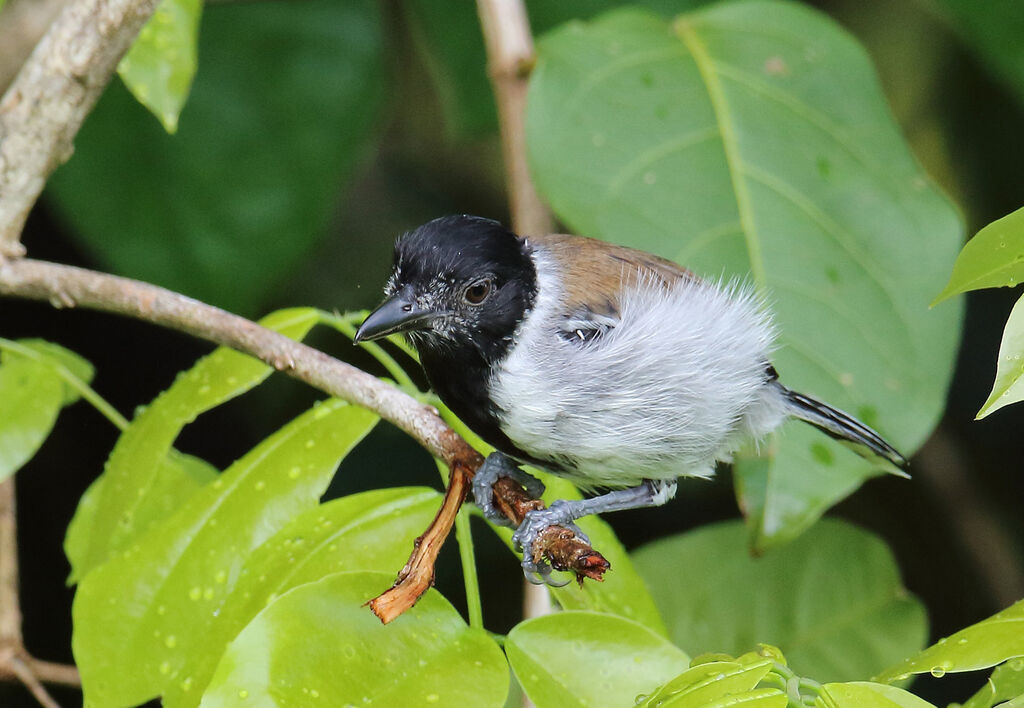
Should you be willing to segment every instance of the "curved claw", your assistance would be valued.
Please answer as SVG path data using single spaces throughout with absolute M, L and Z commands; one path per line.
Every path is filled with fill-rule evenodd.
M 488 456 L 471 481 L 474 500 L 485 516 L 492 523 L 514 529 L 515 525 L 494 505 L 494 485 L 500 477 L 509 477 L 521 485 L 533 498 L 539 498 L 543 493 L 545 488 L 542 482 L 531 475 L 519 469 L 513 461 L 501 453 L 495 452 Z
M 528 564 L 524 561 L 523 565 L 524 575 L 527 581 L 534 585 L 545 585 L 549 587 L 563 587 L 571 582 L 570 578 L 563 581 L 556 580 L 551 576 L 552 570 L 550 565 L 546 563 L 529 563 L 531 567 L 527 567 Z
M 544 561 L 534 562 L 534 545 L 537 539 L 544 530 L 553 525 L 561 526 L 570 530 L 582 541 L 589 544 L 589 538 L 579 527 L 572 522 L 573 518 L 570 505 L 564 501 L 560 500 L 555 502 L 547 509 L 533 510 L 527 513 L 523 522 L 516 531 L 512 538 L 514 548 L 523 553 L 522 567 L 527 578 L 531 583 L 538 584 L 542 583 L 555 587 L 561 587 L 569 582 L 554 581 L 551 577 L 552 567 Z

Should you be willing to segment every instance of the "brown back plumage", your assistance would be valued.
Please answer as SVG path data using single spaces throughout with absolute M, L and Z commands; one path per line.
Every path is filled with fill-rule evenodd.
M 698 280 L 696 275 L 675 263 L 646 252 L 585 237 L 565 234 L 550 234 L 525 237 L 527 243 L 541 247 L 562 266 L 565 312 L 570 313 L 585 311 L 615 316 L 619 309 L 619 293 L 643 280 L 661 282 L 667 287 L 681 279 Z

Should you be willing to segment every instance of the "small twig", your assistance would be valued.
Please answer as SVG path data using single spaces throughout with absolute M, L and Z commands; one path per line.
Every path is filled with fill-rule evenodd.
M 153 13 L 160 0 L 75 0 L 62 10 L 36 47 L 0 101 L 0 259 L 17 257 L 25 253 L 19 239 L 27 215 L 37 200 L 50 174 L 72 154 L 74 137 L 111 77 L 118 63 L 144 24 Z
M 523 0 L 476 0 L 485 42 L 490 76 L 498 110 L 513 229 L 518 233 L 527 235 L 551 233 L 553 225 L 550 213 L 537 193 L 530 177 L 527 161 L 525 115 L 528 84 L 527 78 L 535 62 L 534 45 Z
M 21 657 L 16 655 L 12 657 L 8 663 L 11 670 L 36 699 L 44 708 L 60 708 L 59 704 L 51 697 L 42 684 L 36 674 L 32 671 L 30 667 Z
M 0 483 L 0 652 L 17 652 L 23 645 L 21 629 L 22 618 L 20 613 L 16 526 L 15 485 L 13 476 Z

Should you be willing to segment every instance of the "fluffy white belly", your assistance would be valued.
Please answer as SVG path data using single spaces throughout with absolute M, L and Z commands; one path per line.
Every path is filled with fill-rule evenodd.
M 770 317 L 749 290 L 682 279 L 668 290 L 662 284 L 642 283 L 620 297 L 618 324 L 591 341 L 574 341 L 564 336 L 566 324 L 550 261 L 539 255 L 537 302 L 518 332 L 513 348 L 491 381 L 491 397 L 498 407 L 501 427 L 513 442 L 534 457 L 551 462 L 551 470 L 586 488 L 634 486 L 644 480 L 712 475 L 716 461 L 727 459 L 746 439 L 764 437 L 785 417 L 783 399 L 766 374 L 774 335 Z

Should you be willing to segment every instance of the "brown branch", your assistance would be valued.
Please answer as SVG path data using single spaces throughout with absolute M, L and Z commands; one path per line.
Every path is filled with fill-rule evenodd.
M 525 114 L 528 84 L 527 79 L 536 59 L 527 14 L 522 0 L 477 0 L 477 6 L 485 41 L 489 71 L 498 111 L 513 230 L 524 235 L 551 233 L 553 224 L 549 211 L 537 193 L 530 177 L 527 161 Z
M 0 660 L 4 652 L 15 652 L 22 647 L 21 617 L 18 592 L 19 588 L 14 477 L 10 477 L 0 484 Z
M 75 0 L 58 15 L 0 101 L 0 257 L 15 257 L 25 252 L 18 240 L 27 215 L 38 198 L 49 175 L 73 153 L 72 142 L 82 123 L 104 89 L 121 58 L 156 7 L 160 0 Z
M 57 307 L 83 307 L 116 313 L 179 330 L 250 355 L 329 394 L 374 411 L 418 441 L 428 451 L 445 462 L 451 470 L 451 480 L 441 511 L 418 545 L 395 586 L 381 602 L 381 619 L 389 621 L 414 604 L 430 585 L 435 558 L 454 521 L 454 515 L 465 496 L 465 486 L 483 458 L 443 422 L 435 409 L 420 403 L 398 389 L 365 372 L 236 315 L 154 285 L 74 267 L 27 259 L 0 262 L 0 294 L 48 301 Z M 552 546 L 544 553 L 554 567 L 583 571 L 577 564 L 589 561 L 573 545 L 552 537 Z

